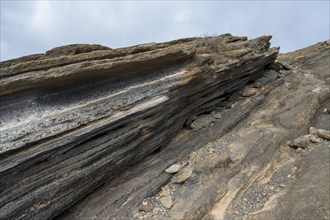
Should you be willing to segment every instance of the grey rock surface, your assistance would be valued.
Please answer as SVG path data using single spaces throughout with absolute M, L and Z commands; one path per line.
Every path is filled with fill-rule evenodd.
M 248 97 L 256 95 L 258 90 L 255 88 L 245 88 L 247 89 L 243 90 L 242 95 L 244 97 Z
M 189 179 L 192 176 L 193 172 L 193 168 L 189 167 L 185 167 L 187 168 L 182 169 L 178 174 L 173 177 L 172 182 L 175 183 L 182 183 Z
M 317 129 L 313 127 L 310 127 L 309 132 L 312 135 L 316 137 L 317 137 L 325 139 L 330 140 L 330 131 L 328 130 L 321 129 Z
M 126 48 L 113 49 L 98 45 L 72 45 L 55 48 L 42 54 L 1 62 L 0 95 L 1 124 L 0 171 L 0 218 L 35 219 L 46 219 L 55 217 L 107 181 L 113 180 L 126 169 L 167 144 L 182 130 L 189 119 L 214 109 L 216 105 L 244 87 L 248 81 L 258 77 L 260 73 L 265 71 L 267 65 L 275 61 L 279 48 L 269 48 L 270 35 L 248 40 L 243 37 L 237 37 L 226 34 L 219 37 L 182 39 L 165 43 L 140 45 Z
M 190 127 L 194 130 L 198 130 L 209 127 L 210 126 L 213 124 L 215 120 L 213 116 L 209 114 L 199 115 L 191 124 Z
M 157 44 L 153 43 L 125 48 L 113 49 L 97 45 L 73 45 L 55 48 L 43 54 L 38 54 L 1 62 L 0 115 L 1 122 L 0 179 L 0 219 L 132 219 L 136 218 L 157 219 L 284 219 L 329 219 L 329 141 L 323 135 L 330 131 L 329 114 L 323 113 L 325 108 L 330 109 L 329 43 L 325 42 L 294 52 L 277 56 L 278 48 L 269 48 L 269 36 L 248 40 L 244 37 L 237 37 L 226 34 L 218 37 L 190 38 Z M 286 144 L 300 137 L 307 137 L 304 147 L 293 148 Z M 204 116 L 210 119 L 198 129 L 193 129 L 189 126 Z M 175 174 L 163 172 L 175 163 L 183 167 Z M 250 88 L 257 90 L 253 96 L 241 97 L 242 92 Z M 264 83 L 258 83 L 258 79 L 267 79 Z
M 181 165 L 177 164 L 174 164 L 172 165 L 166 169 L 165 168 L 165 172 L 172 174 L 175 173 L 179 172 L 180 168 L 181 170 Z
M 308 146 L 310 138 L 306 135 L 299 137 L 289 142 L 289 144 L 291 147 L 300 148 L 298 147 L 303 148 L 309 147 Z
M 170 209 L 173 205 L 172 197 L 171 196 L 168 196 L 160 198 L 160 201 L 163 207 L 167 208 L 165 209 Z
M 257 95 L 232 102 L 232 108 L 223 107 L 221 111 L 217 109 L 221 116 L 214 121 L 214 125 L 200 130 L 185 130 L 158 153 L 151 156 L 128 170 L 116 181 L 110 182 L 97 190 L 69 210 L 66 214 L 59 217 L 59 219 L 78 219 L 83 216 L 90 218 L 96 217 L 131 218 L 135 213 L 134 208 L 144 199 L 155 200 L 164 187 L 169 189 L 174 200 L 171 209 L 163 212 L 155 212 L 151 216 L 145 215 L 141 217 L 154 219 L 277 219 L 289 216 L 293 218 L 295 212 L 300 219 L 308 219 L 329 218 L 328 185 L 327 165 L 328 152 L 322 148 L 329 145 L 329 141 L 323 139 L 318 143 L 308 142 L 307 148 L 291 148 L 285 143 L 309 134 L 309 127 L 314 127 L 319 129 L 330 130 L 327 115 L 323 113 L 323 108 L 330 108 L 328 84 L 325 78 L 328 69 L 324 63 L 324 53 L 328 53 L 329 47 L 321 48 L 317 45 L 307 49 L 306 57 L 310 57 L 310 53 L 314 54 L 314 63 L 310 70 L 301 68 L 289 62 L 291 58 L 286 54 L 279 57 L 277 63 L 286 63 L 280 66 L 281 76 L 275 80 L 259 87 Z M 174 184 L 170 182 L 172 176 L 162 171 L 174 163 L 187 164 L 194 167 L 194 172 L 186 181 L 180 184 Z M 313 161 L 317 159 L 310 173 L 307 168 L 306 161 Z M 309 203 L 321 194 L 320 201 L 312 204 L 313 212 L 308 207 Z M 297 202 L 296 205 L 277 206 L 283 201 Z M 305 176 L 307 181 L 299 182 L 306 171 L 310 174 Z M 317 178 L 311 175 L 318 175 L 315 168 L 323 169 Z M 322 71 L 314 72 L 314 68 Z M 318 180 L 317 185 L 312 178 Z M 312 192 L 309 196 L 304 192 Z M 291 54 L 294 59 L 296 54 Z M 295 201 L 300 196 L 299 202 Z

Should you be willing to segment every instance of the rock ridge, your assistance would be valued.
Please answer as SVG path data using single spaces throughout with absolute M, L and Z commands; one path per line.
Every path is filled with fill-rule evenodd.
M 55 48 L 42 55 L 34 55 L 1 63 L 0 95 L 1 105 L 1 148 L 0 153 L 1 191 L 0 207 L 1 218 L 50 218 L 55 216 L 103 183 L 150 153 L 163 146 L 183 128 L 188 116 L 208 111 L 240 89 L 249 81 L 259 76 L 275 59 L 279 49 L 269 49 L 269 37 L 263 37 L 251 40 L 245 38 L 225 35 L 207 39 L 197 38 L 185 39 L 164 43 L 135 46 L 130 48 L 112 49 L 98 45 L 72 45 Z M 240 46 L 236 48 L 234 44 L 245 44 L 243 54 Z

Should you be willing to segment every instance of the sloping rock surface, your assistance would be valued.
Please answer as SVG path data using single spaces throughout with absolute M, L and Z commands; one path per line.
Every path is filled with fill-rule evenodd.
M 217 104 L 215 109 L 197 114 L 187 122 L 190 125 L 198 119 L 200 126 L 187 126 L 177 136 L 164 146 L 99 188 L 58 217 L 58 219 L 131 219 L 135 218 L 158 219 L 202 219 L 206 220 L 233 219 L 330 219 L 330 159 L 329 140 L 319 133 L 330 132 L 330 118 L 329 57 L 330 45 L 328 40 L 298 51 L 278 56 L 277 60 L 269 66 L 273 70 L 265 71 L 258 79 L 250 81 L 247 87 L 240 94 L 253 88 L 254 95 L 241 97 L 234 94 L 225 102 Z M 174 164 L 180 165 L 180 171 L 174 174 L 169 174 L 165 170 Z M 164 197 L 172 203 L 163 205 Z M 177 183 L 177 179 L 185 177 L 183 182 Z M 141 209 L 141 204 L 149 208 Z M 298 142 L 303 139 L 306 143 Z M 296 141 L 296 145 L 289 144 Z
M 171 174 L 162 172 L 176 161 L 183 160 L 194 150 L 198 149 L 209 142 L 223 136 L 264 102 L 270 91 L 263 88 L 253 101 L 234 105 L 232 104 L 240 98 L 240 91 L 247 85 L 269 72 L 274 62 L 278 53 L 278 48 L 269 48 L 270 35 L 250 40 L 244 37 L 237 37 L 227 34 L 216 37 L 183 39 L 165 43 L 140 45 L 127 48 L 113 49 L 98 45 L 72 45 L 55 48 L 43 54 L 32 55 L 12 60 L 1 62 L 0 97 L 1 124 L 0 171 L 0 219 L 47 219 L 54 218 L 89 194 L 88 197 L 72 209 L 70 218 L 132 218 L 136 208 L 143 199 L 155 195 L 161 187 L 170 181 Z M 217 180 L 210 178 L 209 183 L 200 185 L 203 169 L 198 173 L 191 162 L 189 168 L 183 168 L 177 175 L 188 176 L 179 190 L 181 197 L 162 199 L 168 201 L 174 201 L 171 212 L 165 212 L 166 216 L 177 218 L 202 217 L 206 211 L 224 192 L 222 187 L 230 177 L 236 174 L 239 168 L 229 170 L 221 184 L 215 184 Z M 230 108 L 221 113 L 222 120 L 210 122 L 195 131 L 190 130 L 190 125 L 201 115 Z M 217 158 L 214 167 L 221 170 L 238 163 L 233 157 L 222 156 Z M 194 180 L 190 185 L 199 184 L 196 193 L 190 193 L 191 188 L 186 188 L 187 180 Z M 325 98 L 312 101 L 316 108 Z M 193 202 L 197 192 L 202 193 L 198 202 Z M 180 202 L 179 198 L 193 199 L 189 206 L 184 199 Z M 88 209 L 80 208 L 80 204 L 87 204 Z M 260 166 L 264 164 L 266 158 L 261 157 Z M 280 83 L 276 82 L 269 87 L 275 88 Z M 193 209 L 182 212 L 183 204 L 187 205 L 184 210 Z M 90 193 L 103 184 L 100 190 Z M 266 131 L 264 139 L 270 137 Z M 191 173 L 191 177 L 186 174 L 185 170 Z M 102 195 L 94 197 L 99 191 Z M 204 130 L 209 125 L 213 128 Z M 58 218 L 65 218 L 64 214 Z

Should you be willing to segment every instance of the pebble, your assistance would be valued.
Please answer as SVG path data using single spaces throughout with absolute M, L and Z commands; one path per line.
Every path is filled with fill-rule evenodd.
M 165 168 L 165 172 L 171 174 L 179 172 L 179 171 L 181 168 L 182 167 L 178 164 L 173 164 L 173 165 L 166 169 Z
M 151 207 L 147 204 L 142 203 L 142 204 L 138 206 L 139 211 L 150 212 L 152 211 L 152 207 Z
M 153 209 L 153 213 L 156 214 L 161 210 L 160 208 L 156 207 Z
M 171 192 L 168 188 L 163 188 L 159 195 L 161 197 L 165 197 L 170 196 Z
M 309 143 L 309 139 L 307 135 L 306 135 L 299 137 L 295 139 L 294 140 L 289 142 L 289 146 L 292 147 L 299 148 L 297 147 L 303 148 L 307 148 Z
M 323 139 L 321 138 L 319 138 L 313 135 L 310 135 L 309 137 L 311 142 L 314 143 L 318 143 L 322 142 Z
M 220 119 L 222 115 L 220 112 L 212 112 L 212 116 L 216 119 Z
M 304 152 L 303 148 L 298 147 L 296 150 L 297 155 L 298 154 L 302 154 Z
M 201 130 L 201 129 L 209 127 L 213 125 L 215 121 L 215 118 L 210 114 L 205 114 L 197 117 L 190 125 L 190 127 L 194 130 Z
M 251 86 L 254 88 L 261 88 L 262 87 L 262 83 L 260 82 L 256 82 Z
M 297 173 L 299 168 L 298 169 L 298 165 L 297 167 L 296 165 L 292 167 L 291 172 L 291 176 L 296 176 Z
M 310 134 L 315 136 L 321 138 L 325 139 L 330 140 L 330 130 L 319 129 L 313 128 L 315 127 L 310 127 L 309 132 Z
M 326 108 L 324 108 L 323 113 L 326 114 L 330 111 Z
M 179 172 L 177 176 L 175 176 L 172 180 L 173 183 L 182 183 L 191 177 L 191 176 L 193 172 L 194 171 L 190 168 L 185 168 L 187 169 L 183 169 L 180 173 Z
M 160 198 L 160 202 L 162 205 L 164 207 L 168 209 L 170 209 L 173 205 L 172 197 L 170 196 L 166 196 L 168 197 L 164 197 Z
M 256 94 L 258 90 L 255 88 L 249 88 L 245 89 L 242 93 L 243 98 L 244 97 L 248 97 L 252 96 Z

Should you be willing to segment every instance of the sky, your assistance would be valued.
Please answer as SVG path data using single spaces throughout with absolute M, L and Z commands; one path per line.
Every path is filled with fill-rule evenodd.
M 280 46 L 282 53 L 302 48 L 318 42 L 328 40 L 330 36 L 329 30 L 330 10 L 329 0 L 321 1 L 312 0 L 308 1 L 286 1 L 280 0 L 272 1 L 156 1 L 34 1 L 1 0 L 1 50 L 0 57 L 1 61 L 36 53 L 42 53 L 56 46 L 79 43 L 99 44 L 115 48 L 151 42 L 160 42 L 187 37 L 213 35 L 218 35 L 226 33 L 253 38 L 263 35 L 273 35 L 272 46 Z

